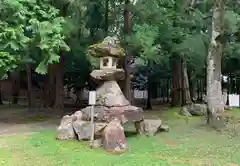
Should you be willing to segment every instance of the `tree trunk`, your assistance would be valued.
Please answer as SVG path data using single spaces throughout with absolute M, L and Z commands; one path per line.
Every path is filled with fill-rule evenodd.
M 108 34 L 109 22 L 108 14 L 109 16 L 109 0 L 105 0 L 105 21 L 104 26 L 105 36 L 109 35 Z
M 33 104 L 34 104 L 33 101 L 33 95 L 32 80 L 31 66 L 30 64 L 26 64 L 26 68 L 27 80 L 27 84 L 28 88 L 27 90 L 28 104 L 28 108 L 32 108 L 34 107 Z
M 131 83 L 130 72 L 129 61 L 131 56 L 129 50 L 129 49 L 126 45 L 126 55 L 124 61 L 125 78 L 124 83 L 124 91 L 123 91 L 126 98 L 131 102 Z M 130 12 L 128 8 L 130 1 L 129 0 L 125 0 L 125 5 L 124 14 L 124 31 L 126 36 L 130 34 L 131 28 L 131 23 Z
M 3 105 L 3 101 L 2 96 L 3 95 L 2 92 L 2 84 L 0 82 L 0 105 Z
M 152 105 L 151 101 L 152 95 L 151 80 L 150 76 L 148 76 L 147 85 L 147 102 L 146 109 L 152 109 Z
M 13 73 L 11 74 L 12 88 L 12 104 L 17 104 L 18 102 L 19 95 L 20 91 L 20 73 L 18 72 Z
M 211 125 L 212 127 L 217 128 L 224 126 L 224 120 L 222 114 L 224 110 L 224 106 L 222 96 L 221 74 L 221 59 L 223 52 L 223 45 L 219 39 L 220 39 L 223 34 L 223 24 L 224 4 L 223 0 L 214 0 L 213 10 L 212 23 L 212 30 L 211 41 L 209 49 L 207 63 L 208 61 L 207 76 L 207 104 L 208 112 L 207 123 Z
M 64 73 L 63 75 L 64 69 L 63 71 L 64 66 L 64 62 L 63 55 L 61 55 L 59 65 L 58 63 L 56 67 L 57 71 L 55 75 L 56 81 L 55 88 L 56 86 L 55 95 L 54 111 L 61 112 L 65 111 L 64 110 L 64 88 L 63 79 Z
M 186 104 L 192 104 L 192 99 L 191 98 L 189 84 L 189 80 L 188 76 L 187 69 L 185 66 L 183 70 L 184 80 L 184 94 L 186 102 Z
M 43 83 L 43 85 L 42 89 L 43 87 L 42 92 L 42 106 L 45 108 L 49 107 L 50 102 L 50 98 L 52 98 L 48 95 L 50 95 L 49 90 L 50 89 L 48 80 Z M 47 96 L 49 97 L 46 97 Z
M 182 107 L 186 105 L 186 101 L 185 90 L 185 84 L 184 71 L 184 67 L 185 69 L 184 65 L 184 61 L 182 57 L 181 60 L 181 67 L 180 74 L 181 72 L 180 80 L 181 92 L 181 96 L 180 94 L 181 98 L 181 105 Z
M 176 56 L 172 57 L 172 83 L 171 96 L 172 100 L 171 104 L 172 106 L 176 106 L 180 104 L 180 83 L 181 67 L 181 63 L 180 59 Z
M 55 81 L 56 70 L 57 64 L 49 64 L 48 69 L 48 93 L 47 91 L 48 95 L 48 100 L 49 98 L 48 105 L 51 107 L 53 107 L 55 102 L 56 86 L 56 79 Z
M 84 88 L 77 88 L 76 91 L 76 99 L 75 103 L 78 104 L 80 104 L 82 99 L 83 89 Z

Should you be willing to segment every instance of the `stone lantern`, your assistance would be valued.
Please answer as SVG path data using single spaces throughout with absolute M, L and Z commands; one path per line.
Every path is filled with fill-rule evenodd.
M 143 112 L 142 108 L 136 107 L 131 105 L 129 101 L 124 96 L 117 82 L 124 79 L 125 74 L 123 69 L 117 67 L 117 62 L 121 57 L 125 55 L 124 51 L 121 47 L 119 41 L 114 37 L 106 37 L 101 43 L 95 44 L 89 47 L 88 52 L 89 55 L 100 59 L 100 69 L 93 70 L 90 75 L 99 86 L 96 90 L 96 104 L 94 107 L 94 138 L 98 138 L 100 139 L 99 143 L 105 150 L 118 153 L 121 153 L 125 151 L 127 147 L 124 131 L 123 124 L 129 122 L 135 123 L 136 130 L 140 133 L 144 133 L 144 121 Z M 90 114 L 91 107 L 86 107 L 81 110 L 70 116 L 64 116 L 58 129 L 57 134 L 57 139 L 72 139 L 76 138 L 75 132 L 77 135 L 77 139 L 82 140 L 89 140 L 91 135 L 91 131 Z M 97 139 L 94 141 L 98 142 Z

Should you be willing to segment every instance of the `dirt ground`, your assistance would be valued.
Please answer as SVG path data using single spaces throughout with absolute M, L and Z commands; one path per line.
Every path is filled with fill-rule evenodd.
M 25 106 L 21 106 L 17 105 L 9 107 L 9 105 L 3 105 L 5 106 L 0 106 L 0 114 L 1 112 L 0 121 L 0 137 L 3 136 L 19 135 L 23 135 L 35 132 L 38 132 L 44 129 L 55 130 L 56 128 L 59 124 L 62 116 L 64 115 L 71 114 L 76 111 L 80 109 L 81 108 L 66 108 L 63 113 L 52 113 L 51 110 L 47 109 L 36 109 L 28 110 Z M 159 106 L 156 108 L 152 111 L 148 111 L 146 110 L 145 112 L 148 117 L 155 118 L 156 114 L 155 110 L 159 110 L 160 108 Z M 165 111 L 165 108 L 161 108 L 161 110 Z
M 56 128 L 60 121 L 61 117 L 61 115 L 57 115 L 49 114 L 45 111 L 43 112 L 39 112 L 35 111 L 31 112 L 28 109 L 19 107 L 14 107 L 10 108 L 5 106 L 4 107 L 0 107 L 1 116 L 0 117 L 0 137 L 2 136 L 6 136 L 22 134 L 24 135 L 30 133 L 41 131 L 43 129 L 49 129 L 51 130 Z

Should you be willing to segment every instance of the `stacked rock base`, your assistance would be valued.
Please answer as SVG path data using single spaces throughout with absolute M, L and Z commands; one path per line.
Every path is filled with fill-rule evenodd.
M 125 152 L 127 150 L 127 146 L 126 139 L 123 126 L 122 125 L 123 123 L 116 117 L 109 122 L 105 121 L 106 122 L 100 121 L 100 113 L 96 111 L 95 116 L 96 121 L 94 124 L 94 136 L 95 140 L 89 143 L 91 147 L 103 147 L 107 151 L 113 153 L 117 153 L 117 154 Z M 72 116 L 67 115 L 62 118 L 60 125 L 57 130 L 57 134 L 56 138 L 60 140 L 70 140 L 77 139 L 83 141 L 89 141 L 91 137 L 92 128 L 89 119 L 88 111 L 89 107 L 87 107 L 79 111 L 75 112 Z M 137 132 L 142 135 L 151 136 L 155 135 L 159 131 L 169 131 L 168 126 L 162 124 L 162 120 L 153 120 L 147 119 L 143 120 L 133 122 L 135 126 Z M 95 107 L 98 111 L 103 108 Z
M 127 148 L 126 140 L 123 125 L 122 127 L 123 122 L 127 122 L 127 118 L 121 115 L 122 119 L 115 117 L 108 113 L 107 107 L 98 106 L 93 110 L 95 110 L 94 119 L 95 119 L 94 126 L 94 135 L 95 141 L 91 142 L 91 146 L 96 147 L 102 147 L 106 150 L 110 152 L 116 153 L 120 153 L 124 152 Z M 72 116 L 67 115 L 62 118 L 60 125 L 57 130 L 57 139 L 64 140 L 69 140 L 76 139 L 85 141 L 89 141 L 91 137 L 92 131 L 92 126 L 90 120 L 90 107 L 86 107 L 80 111 L 75 112 Z M 142 133 L 141 125 L 135 125 L 140 133 Z M 142 119 L 134 123 L 141 124 Z

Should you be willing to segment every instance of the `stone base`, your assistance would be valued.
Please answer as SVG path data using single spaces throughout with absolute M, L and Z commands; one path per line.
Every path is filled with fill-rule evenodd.
M 122 69 L 106 69 L 102 70 L 93 70 L 90 75 L 92 75 L 90 76 L 98 81 L 108 81 L 115 80 L 119 81 L 124 79 L 125 75 L 124 70 Z
M 76 135 L 73 128 L 72 121 L 73 117 L 68 115 L 67 115 L 63 117 L 57 130 L 57 133 L 56 138 L 60 140 L 69 140 L 76 139 Z
M 103 143 L 103 147 L 106 151 L 114 153 L 120 153 L 124 152 L 127 148 L 126 140 L 124 132 L 124 128 L 121 126 L 120 121 L 119 121 L 116 119 L 114 120 L 108 124 L 108 126 L 104 129 L 103 134 L 103 140 L 102 138 Z
M 108 107 L 110 108 L 103 106 L 95 106 L 94 109 L 94 121 L 97 122 L 111 122 L 113 119 L 118 118 L 121 122 L 123 124 L 129 122 L 136 122 L 144 120 L 143 111 L 141 108 L 129 105 L 126 106 L 118 107 Z M 82 114 L 82 120 L 86 121 L 90 121 L 91 115 L 91 107 L 87 107 L 81 110 Z

